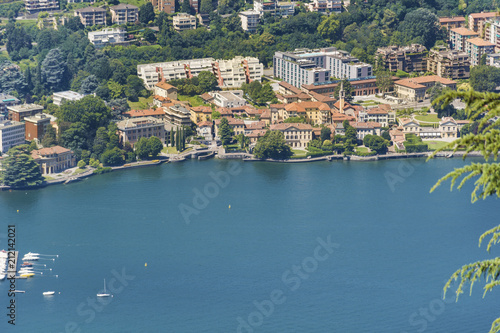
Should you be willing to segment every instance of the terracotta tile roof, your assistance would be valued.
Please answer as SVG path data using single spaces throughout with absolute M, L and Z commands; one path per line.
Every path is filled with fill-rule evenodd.
M 322 95 L 313 91 L 311 91 L 310 93 L 309 91 L 310 96 L 320 102 L 324 102 L 324 103 L 328 102 L 332 102 L 336 100 L 335 99 L 324 95 Z
M 268 130 L 255 130 L 253 131 L 247 135 L 247 137 L 252 138 L 258 138 L 264 136 L 267 131 Z
M 482 39 L 483 38 L 476 37 L 475 38 L 471 38 L 466 40 L 466 43 L 470 43 L 477 46 L 495 46 L 495 44 L 489 42 Z
M 199 106 L 195 107 L 191 107 L 191 111 L 192 110 L 197 113 L 201 112 L 202 113 L 206 113 L 211 114 L 212 112 L 212 108 L 208 106 Z
M 343 99 L 343 109 L 352 108 L 352 105 L 347 102 L 344 100 Z M 340 110 L 341 106 L 341 102 L 342 100 L 339 99 L 334 105 L 335 108 L 339 110 Z
M 341 113 L 332 111 L 331 115 L 332 121 L 333 122 L 343 122 L 344 120 L 353 121 L 355 120 L 354 117 Z
M 270 108 L 283 109 L 284 109 L 285 105 L 286 104 L 270 104 Z
M 411 79 L 407 78 L 409 79 L 404 79 L 394 82 L 395 85 L 399 85 L 405 87 L 414 89 L 418 89 L 427 88 L 424 85 L 417 83 Z
M 266 110 L 260 115 L 260 119 L 270 119 L 271 117 L 271 112 L 270 110 Z
M 177 91 L 178 89 L 176 87 L 169 84 L 165 82 L 162 81 L 155 84 L 155 86 L 168 91 L 169 90 L 173 90 Z
M 263 113 L 265 111 L 269 109 L 250 109 L 246 111 L 247 115 L 250 116 L 257 116 Z
M 458 22 L 465 22 L 465 17 L 461 16 L 457 16 L 459 17 L 443 17 L 439 18 L 439 22 L 441 23 Z
M 293 127 L 298 129 L 299 130 L 313 130 L 313 128 L 312 126 L 308 124 L 298 123 L 281 123 L 279 124 L 275 124 L 270 126 L 270 129 L 273 130 L 278 130 L 283 131 L 288 130 L 288 129 Z
M 441 125 L 445 123 L 450 122 L 454 123 L 456 125 L 457 123 L 453 117 L 444 117 L 439 121 L 439 125 Z
M 203 121 L 197 124 L 197 126 L 201 128 L 202 127 L 212 127 L 213 124 L 212 121 Z
M 498 15 L 497 12 L 485 12 L 480 13 L 473 13 L 469 14 L 469 16 L 476 19 L 479 18 L 483 18 L 496 17 Z
M 376 108 L 372 108 L 367 110 L 367 114 L 387 114 L 389 113 L 385 110 L 381 109 L 377 107 Z
M 214 99 L 214 97 L 207 93 L 203 93 L 203 94 L 199 96 L 201 98 L 206 101 L 209 101 Z
M 302 90 L 284 81 L 282 81 L 278 84 L 284 88 L 293 92 L 296 94 L 299 94 L 301 91 Z
M 464 125 L 465 124 L 469 124 L 470 122 L 470 120 L 455 120 L 457 124 L 461 125 L 460 124 Z
M 126 112 L 124 113 L 132 118 L 138 117 L 155 116 L 161 116 L 166 115 L 162 107 L 154 109 L 138 110 L 133 110 Z
M 428 76 L 424 76 L 412 78 L 410 79 L 417 83 L 423 83 L 438 82 L 445 85 L 453 84 L 457 83 L 456 82 L 450 79 L 441 77 L 437 75 L 432 75 Z
M 259 122 L 254 122 L 249 124 L 245 124 L 245 127 L 248 129 L 255 129 L 253 130 L 263 129 L 266 125 L 267 124 L 263 121 L 257 121 Z
M 222 115 L 231 115 L 232 117 L 232 111 L 230 109 L 223 107 L 219 107 L 215 110 L 217 111 Z
M 479 35 L 478 33 L 471 30 L 463 27 L 458 27 L 460 28 L 456 28 L 450 29 L 450 31 L 458 34 L 464 36 L 470 36 Z
M 323 111 L 330 111 L 330 107 L 326 104 L 321 102 L 294 102 L 296 103 L 292 103 L 285 105 L 285 109 L 288 111 L 305 112 L 308 110 L 306 109 L 311 109 Z
M 350 122 L 350 125 L 357 129 L 368 129 L 372 128 L 372 129 L 381 127 L 381 124 L 377 122 Z
M 55 147 L 44 148 L 36 150 L 31 151 L 31 156 L 35 159 L 42 158 L 49 155 L 66 153 L 72 151 L 68 149 L 60 146 L 53 146 Z
M 226 118 L 228 121 L 229 125 L 245 125 L 243 120 L 242 119 L 232 118 Z M 215 125 L 219 125 L 221 120 L 222 119 L 217 119 L 214 121 Z

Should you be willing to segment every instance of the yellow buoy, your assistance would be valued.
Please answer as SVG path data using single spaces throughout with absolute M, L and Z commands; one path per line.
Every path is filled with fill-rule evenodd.
M 231 209 L 231 205 L 229 205 L 229 209 Z
M 19 213 L 19 210 L 17 210 L 17 213 Z
M 147 267 L 147 263 L 145 263 L 145 267 Z

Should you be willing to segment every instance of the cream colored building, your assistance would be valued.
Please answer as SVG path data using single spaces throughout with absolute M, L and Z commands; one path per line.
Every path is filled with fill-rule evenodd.
M 165 140 L 165 124 L 162 120 L 152 117 L 140 117 L 138 118 L 133 118 L 121 121 L 117 123 L 119 139 L 122 144 L 128 142 L 133 145 L 142 137 L 148 138 L 154 136 L 160 139 L 164 144 Z
M 178 89 L 174 86 L 162 81 L 163 82 L 158 82 L 154 87 L 154 94 L 158 96 L 175 100 L 177 100 L 177 95 Z
M 445 87 L 455 90 L 456 88 L 456 82 L 452 80 L 435 75 L 430 76 L 426 76 L 399 80 L 394 83 L 394 89 L 397 96 L 409 102 L 422 101 L 425 99 L 427 89 L 439 83 Z
M 242 26 L 242 29 L 251 33 L 256 33 L 260 18 L 259 17 L 259 12 L 251 10 L 247 10 L 249 11 L 243 11 L 238 14 L 240 18 Z
M 112 16 L 112 23 L 121 25 L 129 23 L 135 23 L 138 19 L 139 8 L 133 5 L 121 3 L 121 4 L 114 6 L 110 7 L 110 11 Z
M 288 104 L 271 104 L 271 121 L 273 124 L 280 123 L 291 117 L 302 117 L 308 122 L 316 125 L 321 124 L 327 124 L 331 122 L 331 108 L 327 104 L 320 102 L 296 102 Z
M 189 30 L 193 30 L 196 29 L 197 19 L 195 16 L 184 13 L 179 13 L 173 17 L 173 25 L 174 29 L 178 32 Z
M 380 136 L 381 132 L 381 124 L 380 124 L 376 122 L 351 122 L 350 125 L 354 127 L 356 129 L 357 137 L 358 140 L 363 140 L 366 135 L 376 135 Z
M 270 130 L 276 130 L 280 131 L 284 134 L 285 142 L 293 148 L 299 148 L 303 149 L 307 148 L 308 143 L 312 140 L 312 133 L 313 129 L 311 125 L 307 124 L 299 123 L 282 123 L 278 124 L 270 125 Z
M 466 79 L 470 77 L 470 59 L 468 53 L 454 50 L 449 50 L 445 48 L 434 48 L 429 51 L 427 59 L 427 71 L 432 72 L 441 77 L 453 79 Z
M 459 126 L 455 120 L 451 117 L 443 117 L 439 123 L 439 129 L 441 133 L 441 137 L 444 138 L 449 138 L 456 139 L 458 136 L 459 130 Z
M 72 151 L 66 148 L 59 146 L 55 146 L 48 148 L 44 148 L 37 150 L 33 150 L 31 153 L 32 158 L 40 165 L 40 170 L 43 175 L 61 172 L 65 170 L 76 166 L 76 160 L 74 155 Z
M 178 126 L 192 126 L 191 116 L 191 112 L 189 107 L 180 103 L 170 103 L 164 106 L 165 116 L 166 121 L 173 125 Z

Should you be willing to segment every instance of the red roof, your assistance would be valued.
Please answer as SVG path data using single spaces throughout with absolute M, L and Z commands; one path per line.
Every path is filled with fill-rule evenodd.
M 68 149 L 60 146 L 53 146 L 55 147 L 44 148 L 36 150 L 34 150 L 30 153 L 33 159 L 43 158 L 43 157 L 56 154 L 56 155 L 64 153 L 71 152 L 72 151 Z
M 177 89 L 176 87 L 169 84 L 165 82 L 158 82 L 155 86 L 168 91 L 169 90 L 173 90 L 177 91 Z
M 202 127 L 212 127 L 213 124 L 212 121 L 203 121 L 197 124 L 197 126 L 201 128 Z
M 138 110 L 132 110 L 124 113 L 130 116 L 132 118 L 138 117 L 155 116 L 161 116 L 166 115 L 162 107 L 156 109 Z

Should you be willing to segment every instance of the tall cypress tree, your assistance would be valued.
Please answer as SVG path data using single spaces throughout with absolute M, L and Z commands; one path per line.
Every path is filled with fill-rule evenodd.
M 172 128 L 170 132 L 170 146 L 173 147 L 175 142 L 175 130 Z

